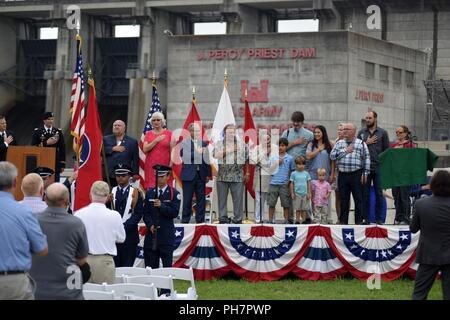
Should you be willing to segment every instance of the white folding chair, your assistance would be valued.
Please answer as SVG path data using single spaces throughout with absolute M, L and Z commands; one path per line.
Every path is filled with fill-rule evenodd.
M 119 277 L 124 275 L 129 276 L 137 276 L 150 275 L 146 268 L 132 267 L 119 267 L 115 269 L 115 273 L 116 277 Z
M 152 285 L 157 289 L 165 289 L 170 290 L 170 294 L 169 299 L 176 299 L 176 292 L 174 288 L 173 280 L 171 276 L 159 276 L 147 275 L 145 276 L 125 276 L 125 283 Z M 158 298 L 165 298 L 165 296 L 163 295 Z
M 90 283 L 86 283 L 84 284 L 83 285 L 83 290 L 94 291 L 104 291 L 104 289 L 103 285 L 99 284 Z
M 121 284 L 114 284 L 108 285 L 104 284 L 104 290 L 102 291 L 114 292 L 116 299 L 121 300 L 153 300 L 157 299 L 157 293 L 156 289 L 154 285 L 150 285 L 127 283 Z
M 85 300 L 114 300 L 115 296 L 114 291 L 108 292 L 102 291 L 84 290 L 83 288 L 83 295 Z
M 212 178 L 214 179 L 209 180 L 207 184 L 206 183 L 206 188 L 211 188 L 211 192 L 205 197 L 205 205 L 208 204 L 209 204 L 209 214 L 206 214 L 205 217 L 205 222 L 208 223 L 213 223 L 213 206 L 215 187 L 215 177 Z
M 192 267 L 188 269 L 186 268 L 164 268 L 152 269 L 148 267 L 147 268 L 152 276 L 171 276 L 175 280 L 179 280 L 190 281 L 191 285 L 186 293 L 177 293 L 177 299 L 182 300 L 197 300 L 198 296 L 196 292 L 195 281 Z

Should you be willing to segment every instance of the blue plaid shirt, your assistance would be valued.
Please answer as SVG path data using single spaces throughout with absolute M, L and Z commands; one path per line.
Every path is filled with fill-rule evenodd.
M 331 160 L 336 160 L 338 168 L 340 172 L 352 172 L 363 169 L 366 176 L 370 173 L 370 156 L 368 148 L 366 144 L 360 139 L 356 138 L 353 142 L 348 142 L 344 140 L 339 140 L 335 145 L 330 154 Z M 352 144 L 354 148 L 353 152 L 349 153 L 346 152 L 346 148 Z

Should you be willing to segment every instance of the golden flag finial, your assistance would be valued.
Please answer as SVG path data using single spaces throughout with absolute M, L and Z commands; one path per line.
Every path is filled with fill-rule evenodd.
M 154 85 L 155 87 L 157 78 L 155 72 L 156 71 L 153 71 L 151 79 L 152 81 L 152 85 Z
M 196 92 L 196 88 L 194 85 L 192 91 L 192 97 L 194 101 L 195 99 Z
M 225 69 L 224 76 L 224 84 L 226 88 L 228 84 L 228 76 L 227 69 Z

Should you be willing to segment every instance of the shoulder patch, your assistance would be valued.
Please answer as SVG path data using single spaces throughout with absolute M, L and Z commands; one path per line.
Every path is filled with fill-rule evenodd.
M 177 199 L 180 200 L 181 200 L 181 196 L 179 192 L 177 195 Z
M 37 131 L 35 130 L 39 130 L 39 128 L 35 128 L 34 130 Z

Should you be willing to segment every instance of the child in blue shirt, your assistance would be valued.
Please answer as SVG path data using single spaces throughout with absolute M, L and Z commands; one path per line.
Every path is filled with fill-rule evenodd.
M 289 193 L 289 180 L 290 172 L 295 169 L 295 165 L 292 156 L 286 153 L 289 143 L 286 138 L 279 138 L 279 154 L 271 157 L 269 161 L 270 167 L 270 172 L 273 172 L 269 188 L 268 202 L 269 208 L 269 220 L 271 223 L 275 223 L 275 207 L 279 196 L 283 208 L 283 212 L 285 223 L 288 221 L 288 217 L 290 204 Z
M 305 224 L 311 223 L 311 220 L 308 214 L 308 210 L 310 209 L 311 191 L 311 178 L 309 174 L 305 169 L 306 160 L 300 156 L 295 159 L 296 171 L 292 172 L 290 176 L 290 191 L 293 202 L 293 208 L 296 213 L 296 224 L 300 224 L 301 220 Z

